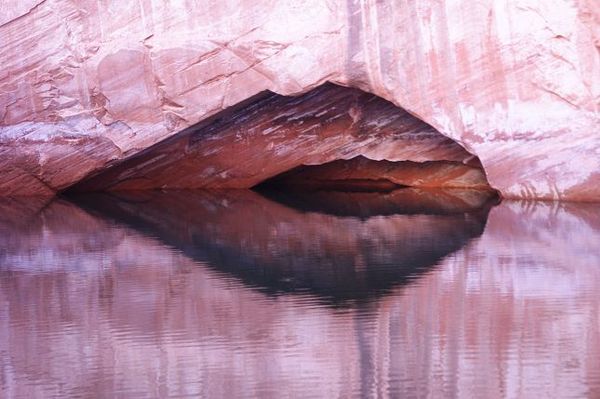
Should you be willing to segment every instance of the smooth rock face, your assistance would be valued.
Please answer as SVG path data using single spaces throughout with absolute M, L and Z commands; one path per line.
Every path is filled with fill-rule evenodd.
M 471 1 L 421 2 L 313 0 L 303 1 L 153 2 L 149 0 L 104 4 L 89 0 L 70 2 L 55 0 L 0 0 L 0 190 L 3 195 L 47 193 L 65 188 L 119 160 L 123 160 L 227 108 L 266 90 L 285 95 L 305 93 L 327 81 L 363 89 L 393 102 L 457 142 L 481 160 L 491 185 L 507 197 L 600 200 L 600 5 L 596 0 L 506 1 L 482 0 L 475 7 Z

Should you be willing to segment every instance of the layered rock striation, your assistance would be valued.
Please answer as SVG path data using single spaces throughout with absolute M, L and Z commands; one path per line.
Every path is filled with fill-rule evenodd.
M 442 161 L 415 162 L 407 161 L 400 162 L 376 161 L 360 156 L 347 160 L 339 160 L 316 166 L 300 166 L 266 181 L 262 184 L 267 187 L 294 189 L 298 188 L 321 189 L 333 189 L 366 191 L 373 190 L 385 191 L 403 187 L 464 188 L 486 190 L 490 189 L 483 172 L 480 167 L 467 165 L 458 162 Z
M 491 185 L 507 197 L 600 201 L 600 51 L 600 6 L 593 0 L 559 0 L 548 2 L 522 0 L 466 2 L 346 1 L 334 0 L 197 2 L 159 3 L 148 0 L 103 4 L 94 1 L 26 0 L 0 0 L 0 36 L 0 194 L 5 195 L 55 193 L 127 160 L 220 112 L 268 90 L 279 95 L 300 95 L 328 82 L 361 89 L 393 102 L 480 158 Z
M 426 162 L 431 161 L 448 161 L 458 165 L 458 169 L 469 171 L 473 168 L 462 163 L 474 162 L 474 157 L 453 141 L 436 132 L 433 128 L 387 101 L 359 90 L 327 84 L 295 98 L 266 94 L 254 98 L 149 148 L 109 169 L 78 183 L 72 190 L 81 191 L 203 188 L 250 188 L 276 175 L 302 165 L 318 165 L 341 159 L 348 159 L 360 156 L 375 160 L 385 159 L 396 165 L 398 161 Z M 453 171 L 442 172 L 448 181 L 454 177 Z M 369 178 L 374 179 L 383 172 L 375 169 Z M 398 166 L 396 175 L 407 174 L 407 170 Z

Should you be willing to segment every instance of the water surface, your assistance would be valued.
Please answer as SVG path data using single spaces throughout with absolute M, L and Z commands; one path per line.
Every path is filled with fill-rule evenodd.
M 0 201 L 0 397 L 32 398 L 69 397 L 479 397 L 600 397 L 600 206 L 587 204 L 528 203 L 506 202 L 498 205 L 484 194 L 474 192 L 399 190 L 389 193 L 258 193 L 246 191 L 99 194 L 49 201 L 35 198 Z

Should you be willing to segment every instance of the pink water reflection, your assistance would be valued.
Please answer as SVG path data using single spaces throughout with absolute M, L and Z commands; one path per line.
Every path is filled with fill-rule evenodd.
M 237 397 L 519 397 L 600 397 L 600 210 L 597 206 L 505 203 L 493 208 L 478 232 L 470 215 L 387 215 L 361 219 L 298 211 L 252 195 L 250 200 L 226 202 L 226 209 L 212 199 L 194 209 L 189 203 L 186 224 L 170 218 L 166 200 L 119 208 L 120 221 L 63 201 L 5 205 L 0 230 L 0 397 L 165 397 L 172 396 Z M 434 253 L 435 262 L 409 279 L 399 279 L 383 291 L 340 307 L 320 297 L 322 290 L 308 290 L 275 295 L 245 282 L 238 269 L 223 269 L 200 260 L 187 246 L 207 241 L 202 231 L 216 231 L 210 246 L 256 248 L 251 261 L 266 261 L 272 245 L 279 245 L 278 256 L 286 255 L 279 244 L 289 242 L 296 259 L 325 241 L 319 259 L 343 259 L 346 263 L 334 269 L 364 277 L 365 259 L 384 259 L 388 255 L 413 259 L 413 252 L 398 251 L 398 246 Z M 223 208 L 235 216 L 250 211 L 271 229 L 190 228 L 202 222 L 228 223 Z M 423 248 L 423 240 L 440 242 Z M 364 256 L 364 248 L 376 251 L 374 255 Z M 149 224 L 162 212 L 164 220 Z M 168 232 L 177 240 L 164 242 Z M 319 277 L 314 268 L 310 278 Z M 267 241 L 261 231 L 270 232 Z

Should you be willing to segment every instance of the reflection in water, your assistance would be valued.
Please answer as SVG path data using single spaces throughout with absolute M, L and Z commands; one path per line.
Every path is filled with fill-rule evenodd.
M 309 191 L 296 191 L 260 190 L 262 195 L 296 209 L 308 212 L 316 212 L 339 216 L 352 216 L 360 218 L 366 218 L 376 216 L 399 215 L 416 215 L 420 214 L 433 215 L 455 215 L 468 212 L 475 212 L 483 216 L 497 200 L 496 194 L 489 191 L 458 189 L 434 189 L 404 188 L 388 192 L 332 191 L 317 190 Z
M 486 204 L 491 194 L 482 192 L 474 201 L 477 206 L 465 202 L 463 196 L 446 194 L 444 199 L 453 198 L 454 207 L 430 207 L 427 211 L 439 214 L 406 214 L 406 208 L 419 193 L 424 197 L 436 198 L 419 190 L 406 189 L 399 192 L 414 193 L 412 197 L 388 195 L 383 207 L 380 193 L 320 193 L 312 205 L 317 212 L 305 213 L 269 200 L 249 190 L 234 190 L 214 192 L 186 191 L 165 193 L 150 192 L 116 196 L 112 194 L 97 194 L 78 197 L 77 202 L 85 208 L 113 218 L 149 235 L 156 237 L 193 259 L 202 262 L 221 272 L 227 272 L 242 279 L 246 284 L 259 287 L 264 292 L 306 291 L 321 295 L 324 299 L 336 302 L 348 299 L 367 299 L 378 293 L 383 293 L 397 283 L 407 281 L 435 265 L 440 259 L 462 247 L 468 240 L 481 234 L 489 208 Z M 369 218 L 339 217 L 323 214 L 321 210 L 342 203 L 351 204 L 353 195 L 360 199 L 360 214 Z M 386 217 L 375 217 L 385 210 Z
M 440 195 L 410 191 L 383 197 L 335 197 L 339 205 L 322 207 L 309 199 L 283 198 L 288 207 L 250 192 L 150 194 L 123 197 L 93 196 L 78 199 L 76 203 L 38 199 L 0 202 L 0 397 L 273 397 L 290 396 L 313 397 L 600 397 L 600 206 L 504 203 L 490 210 L 471 193 L 447 196 L 442 207 L 434 205 Z M 433 200 L 431 210 L 411 207 L 414 197 Z

